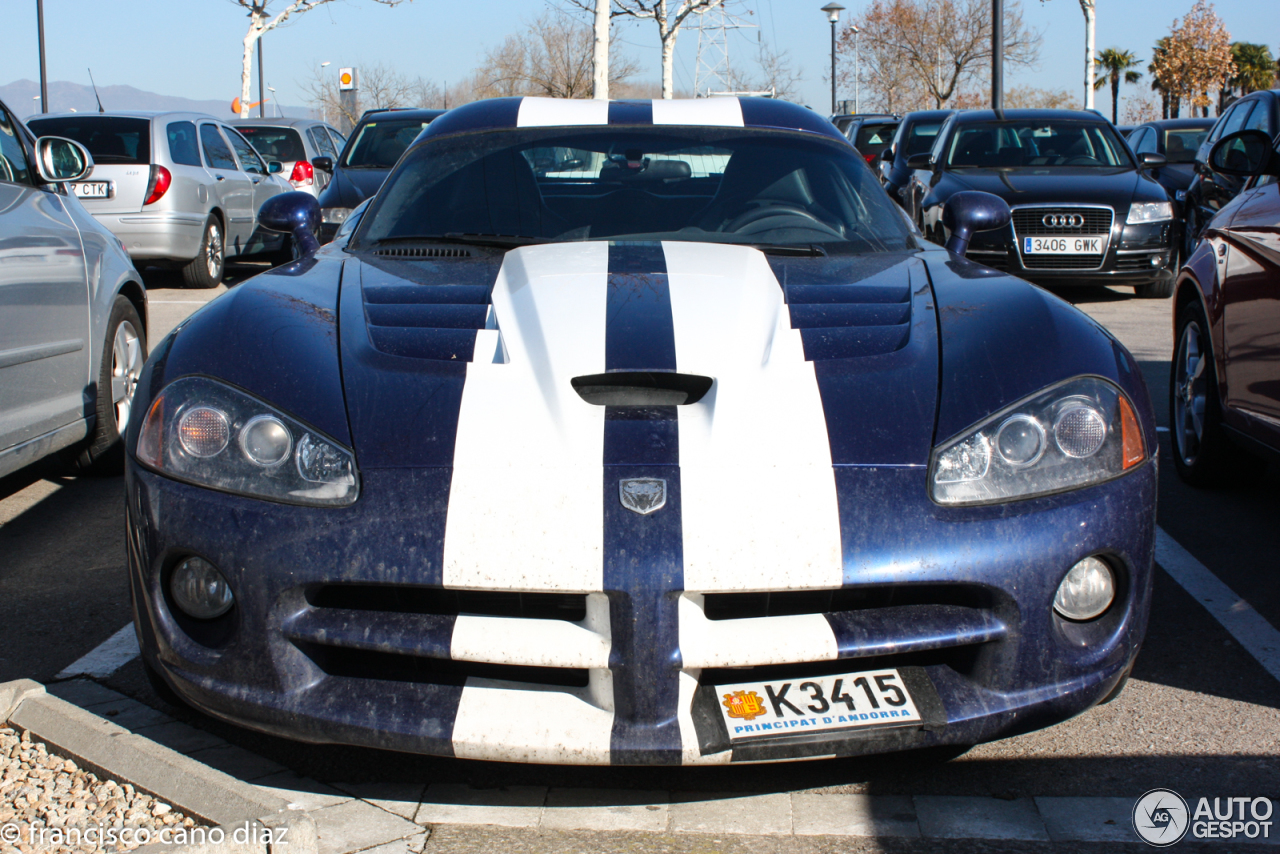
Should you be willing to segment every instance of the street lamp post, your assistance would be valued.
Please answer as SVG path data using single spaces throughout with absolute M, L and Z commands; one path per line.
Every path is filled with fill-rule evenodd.
M 48 113 L 48 98 L 44 31 L 43 0 L 37 0 L 38 49 L 39 49 L 41 113 Z
M 852 29 L 854 37 L 855 57 L 855 86 L 854 113 L 860 113 L 860 77 L 859 38 L 860 29 L 856 25 L 852 25 Z
M 331 61 L 323 61 L 320 66 L 321 69 L 322 119 L 327 124 L 327 93 L 323 84 L 323 69 L 327 67 L 331 64 Z
M 837 104 L 836 93 L 837 89 L 836 76 L 836 28 L 840 13 L 846 8 L 835 2 L 830 2 L 820 10 L 826 13 L 831 26 L 831 111 L 834 116 L 837 110 Z

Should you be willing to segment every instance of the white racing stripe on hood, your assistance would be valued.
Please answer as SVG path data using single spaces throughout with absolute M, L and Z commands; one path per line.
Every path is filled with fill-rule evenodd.
M 538 97 L 524 97 L 519 106 L 516 127 L 583 126 L 608 125 L 609 101 L 604 100 L 542 98 Z
M 652 100 L 653 125 L 723 126 L 728 127 L 744 127 L 744 122 L 740 100 L 735 97 L 718 97 L 714 98 L 679 100 Z
M 570 380 L 575 376 L 604 373 L 608 252 L 607 242 L 539 245 L 508 252 L 493 289 L 493 309 L 508 359 L 507 363 L 475 362 L 468 364 L 459 417 L 445 535 L 443 582 L 446 587 L 523 590 L 599 591 L 603 584 L 603 477 L 604 407 L 589 405 L 574 392 Z
M 800 333 L 792 328 L 782 291 L 764 255 L 751 248 L 666 241 L 664 248 L 670 285 L 678 370 L 713 377 L 716 385 L 700 403 L 679 407 L 679 424 L 685 589 L 693 592 L 841 587 L 843 570 L 836 490 L 825 418 L 812 363 L 805 361 Z

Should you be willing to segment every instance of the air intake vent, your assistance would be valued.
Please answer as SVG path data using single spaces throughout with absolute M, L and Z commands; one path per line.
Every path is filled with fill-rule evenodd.
M 453 247 L 403 247 L 393 248 L 389 247 L 375 250 L 374 254 L 383 257 L 439 258 L 451 258 L 470 257 L 471 253 L 468 249 Z
M 614 372 L 573 378 L 571 382 L 578 394 L 590 404 L 604 406 L 667 406 L 692 404 L 700 400 L 712 386 L 713 378 L 697 375 L 662 372 Z

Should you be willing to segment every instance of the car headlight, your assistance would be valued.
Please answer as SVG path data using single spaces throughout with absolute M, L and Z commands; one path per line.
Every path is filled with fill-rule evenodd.
M 1172 204 L 1168 201 L 1160 202 L 1138 203 L 1132 203 L 1125 224 L 1137 224 L 1167 221 L 1173 218 Z
M 326 436 L 238 389 L 205 377 L 185 377 L 167 386 L 153 401 L 140 432 L 135 455 L 140 463 L 172 478 L 228 492 L 290 503 L 323 506 L 351 505 L 358 496 L 357 472 L 353 453 Z
M 353 209 L 349 207 L 323 207 L 321 210 L 322 222 L 329 224 L 341 224 L 347 219 Z
M 1043 495 L 1092 485 L 1123 474 L 1146 459 L 1145 443 L 1133 407 L 1123 393 L 1108 381 L 1093 377 L 1083 377 L 1056 384 L 1006 409 L 935 448 L 930 468 L 930 486 L 933 499 L 943 505 L 968 505 L 992 503 Z

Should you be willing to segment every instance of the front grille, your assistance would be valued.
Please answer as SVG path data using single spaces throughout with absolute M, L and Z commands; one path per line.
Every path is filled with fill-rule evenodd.
M 705 593 L 703 610 L 706 618 L 713 621 L 761 617 L 770 617 L 871 610 L 893 606 L 924 605 L 956 606 L 979 609 L 994 609 L 998 602 L 987 588 L 965 585 L 925 586 L 886 586 L 845 587 L 836 589 L 737 593 Z
M 586 618 L 586 595 L 579 593 L 528 593 L 501 591 L 475 591 L 390 585 L 328 584 L 309 588 L 304 595 L 312 607 L 364 611 L 455 616 L 462 614 L 559 620 L 578 622 Z
M 588 669 L 505 665 L 427 657 L 401 653 L 376 651 L 294 641 L 296 645 L 325 673 L 336 677 L 457 686 L 463 686 L 468 678 L 487 679 L 559 687 L 582 688 L 589 684 Z
M 1020 208 L 1011 212 L 1016 246 L 1021 254 L 1023 267 L 1028 270 L 1094 270 L 1101 266 L 1107 252 L 1115 212 L 1111 208 L 1071 207 L 1048 207 Z M 1101 255 L 1050 255 L 1021 253 L 1023 237 L 1070 237 L 1095 235 L 1103 237 L 1102 247 L 1103 251 Z M 1043 217 L 1050 215 L 1083 216 L 1083 224 L 1078 227 L 1051 227 L 1044 224 Z
M 1115 267 L 1118 272 L 1151 272 L 1159 269 L 1158 265 L 1152 265 L 1151 260 L 1157 253 L 1150 254 L 1126 255 L 1118 256 Z

